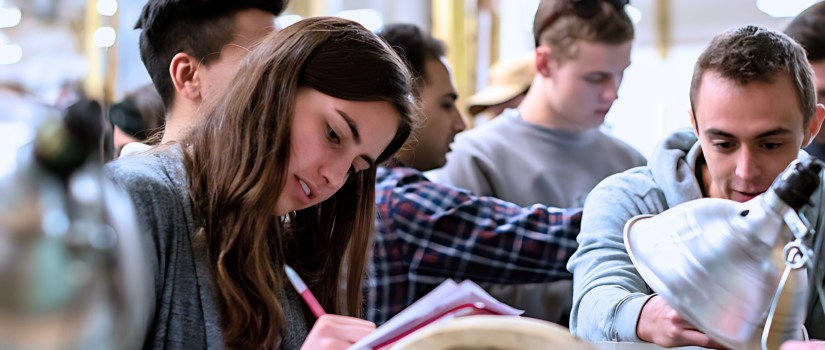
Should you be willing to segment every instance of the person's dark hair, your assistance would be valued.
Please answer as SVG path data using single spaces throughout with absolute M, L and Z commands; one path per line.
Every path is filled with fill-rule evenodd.
M 605 44 L 619 44 L 631 41 L 634 37 L 634 27 L 624 8 L 629 0 L 541 0 L 534 17 L 533 32 L 536 47 L 543 44 L 552 47 L 554 58 L 561 62 L 576 57 L 576 42 L 587 41 Z
M 431 59 L 437 60 L 446 54 L 446 50 L 443 42 L 422 31 L 420 28 L 412 24 L 391 24 L 383 27 L 379 35 L 405 60 L 413 75 L 417 85 L 427 80 L 425 69 L 426 62 Z
M 111 123 L 127 134 L 142 142 L 152 144 L 153 136 L 163 127 L 165 110 L 162 100 L 152 84 L 148 84 L 129 93 L 119 102 L 112 105 L 109 110 L 109 116 Z
M 101 105 L 95 100 L 83 97 L 62 111 L 63 116 L 61 130 L 66 133 L 57 137 L 57 129 L 45 129 L 45 134 L 54 133 L 54 137 L 38 137 L 35 146 L 35 156 L 38 162 L 48 171 L 65 180 L 78 168 L 88 161 L 92 157 L 107 161 L 112 159 L 113 152 L 111 137 L 104 137 L 103 116 Z
M 729 30 L 716 36 L 700 56 L 695 65 L 690 88 L 690 100 L 695 122 L 697 110 L 701 106 L 697 100 L 703 77 L 708 70 L 717 73 L 722 77 L 741 85 L 747 84 L 754 81 L 768 83 L 772 83 L 778 74 L 788 74 L 794 85 L 798 98 L 800 109 L 803 114 L 803 121 L 806 125 L 815 112 L 816 96 L 813 81 L 813 73 L 801 46 L 783 33 L 759 26 L 749 25 Z
M 231 41 L 235 24 L 233 18 L 237 12 L 248 9 L 258 9 L 279 15 L 284 9 L 290 0 L 148 0 L 134 28 L 142 30 L 139 41 L 141 58 L 158 92 L 167 108 L 171 107 L 174 95 L 174 88 L 168 71 L 172 59 L 177 53 L 184 52 L 200 60 L 204 65 L 218 59 L 222 47 Z
M 398 128 L 391 142 L 378 158 L 376 164 L 386 160 L 401 147 L 419 122 L 414 103 L 411 75 L 400 57 L 380 38 L 355 22 L 335 17 L 315 17 L 301 21 L 268 36 L 242 61 L 238 74 L 220 100 L 204 105 L 202 120 L 181 142 L 185 146 L 184 162 L 189 178 L 190 193 L 196 214 L 203 220 L 203 231 L 217 285 L 224 339 L 230 348 L 272 348 L 278 346 L 286 320 L 278 296 L 285 284 L 283 267 L 287 262 L 303 277 L 324 308 L 331 313 L 359 316 L 363 312 L 361 290 L 374 217 L 376 165 L 349 176 L 341 189 L 329 199 L 315 206 L 289 214 L 287 219 L 277 217 L 274 209 L 288 176 L 293 118 L 296 98 L 299 88 L 307 87 L 337 98 L 358 101 L 387 101 L 399 112 L 385 118 L 400 118 Z
M 789 24 L 785 30 L 785 34 L 797 41 L 806 51 L 808 60 L 812 62 L 825 59 L 825 28 L 825 2 L 818 2 L 808 8 L 793 19 Z

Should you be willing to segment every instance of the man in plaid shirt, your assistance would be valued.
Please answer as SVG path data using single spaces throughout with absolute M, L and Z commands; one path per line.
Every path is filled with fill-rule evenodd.
M 406 59 L 417 80 L 417 94 L 427 121 L 416 143 L 399 153 L 396 163 L 378 168 L 376 191 L 377 219 L 373 258 L 368 270 L 366 318 L 378 324 L 383 323 L 448 278 L 459 280 L 470 279 L 477 282 L 508 283 L 547 282 L 572 278 L 565 265 L 577 246 L 576 240 L 582 210 L 550 208 L 539 204 L 523 207 L 494 198 L 474 196 L 468 191 L 431 182 L 420 172 L 443 165 L 453 137 L 465 127 L 455 105 L 456 95 L 446 63 L 442 44 L 411 25 L 388 25 L 381 34 Z

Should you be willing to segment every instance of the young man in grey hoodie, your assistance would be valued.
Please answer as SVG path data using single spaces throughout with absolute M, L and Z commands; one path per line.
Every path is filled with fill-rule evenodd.
M 705 197 L 721 198 L 744 202 L 766 191 L 777 175 L 794 159 L 808 155 L 799 149 L 805 147 L 817 133 L 825 115 L 825 107 L 817 105 L 811 70 L 802 48 L 784 34 L 760 27 L 746 26 L 725 32 L 713 39 L 696 63 L 690 91 L 692 129 L 679 130 L 666 138 L 654 152 L 648 165 L 607 178 L 591 192 L 585 204 L 581 232 L 577 239 L 580 245 L 567 267 L 574 275 L 574 296 L 570 330 L 582 338 L 592 341 L 652 342 L 665 347 L 692 345 L 711 347 L 719 346 L 682 318 L 648 287 L 634 267 L 623 244 L 623 227 L 630 218 L 642 214 L 656 214 L 684 202 Z M 825 338 L 825 318 L 814 285 L 823 282 L 823 268 L 811 275 L 811 292 L 806 326 L 812 338 Z M 824 243 L 825 199 L 821 185 L 812 197 L 813 206 L 804 208 L 804 213 L 816 229 L 814 248 L 821 253 Z

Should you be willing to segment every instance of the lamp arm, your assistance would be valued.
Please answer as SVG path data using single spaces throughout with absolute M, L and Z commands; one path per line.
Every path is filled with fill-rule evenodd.
M 767 343 L 770 330 L 772 326 L 773 320 L 783 288 L 786 283 L 789 276 L 791 270 L 793 269 L 791 265 L 786 260 L 786 267 L 783 272 L 775 294 L 772 299 L 768 315 L 766 321 L 765 326 L 763 329 L 761 339 L 761 350 L 768 350 L 768 346 Z
M 785 223 L 793 234 L 795 239 L 784 246 L 783 250 L 784 260 L 786 265 L 770 305 L 769 311 L 761 337 L 761 348 L 764 350 L 768 349 L 767 341 L 782 291 L 792 270 L 806 267 L 813 272 L 813 251 L 804 244 L 804 240 L 810 235 L 814 234 L 807 219 L 801 214 L 789 207 L 782 215 Z M 821 299 L 824 295 L 823 286 L 819 282 L 817 289 Z
M 783 250 L 784 259 L 786 266 L 781 277 L 776 290 L 771 302 L 768 315 L 762 332 L 761 341 L 761 349 L 768 350 L 767 343 L 772 324 L 782 291 L 792 270 L 807 267 L 813 271 L 813 259 L 810 258 L 813 254 L 811 249 L 804 245 L 802 238 L 796 238 L 795 240 L 786 244 Z M 821 298 L 824 296 L 822 284 L 817 284 L 817 289 Z
M 811 226 L 809 222 L 802 213 L 797 213 L 794 209 L 788 208 L 783 214 L 783 218 L 785 223 L 789 228 L 793 234 L 795 238 L 801 240 L 807 238 L 809 235 L 813 237 L 814 230 L 810 228 Z

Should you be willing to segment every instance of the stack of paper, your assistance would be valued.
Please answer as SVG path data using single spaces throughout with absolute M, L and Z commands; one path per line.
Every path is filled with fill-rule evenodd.
M 518 310 L 500 302 L 491 296 L 476 284 L 471 281 L 466 280 L 458 284 L 448 279 L 426 295 L 395 316 L 371 333 L 350 347 L 349 350 L 375 349 L 385 347 L 422 327 L 431 323 L 448 319 L 455 317 L 481 313 L 516 316 L 522 314 L 524 310 Z

